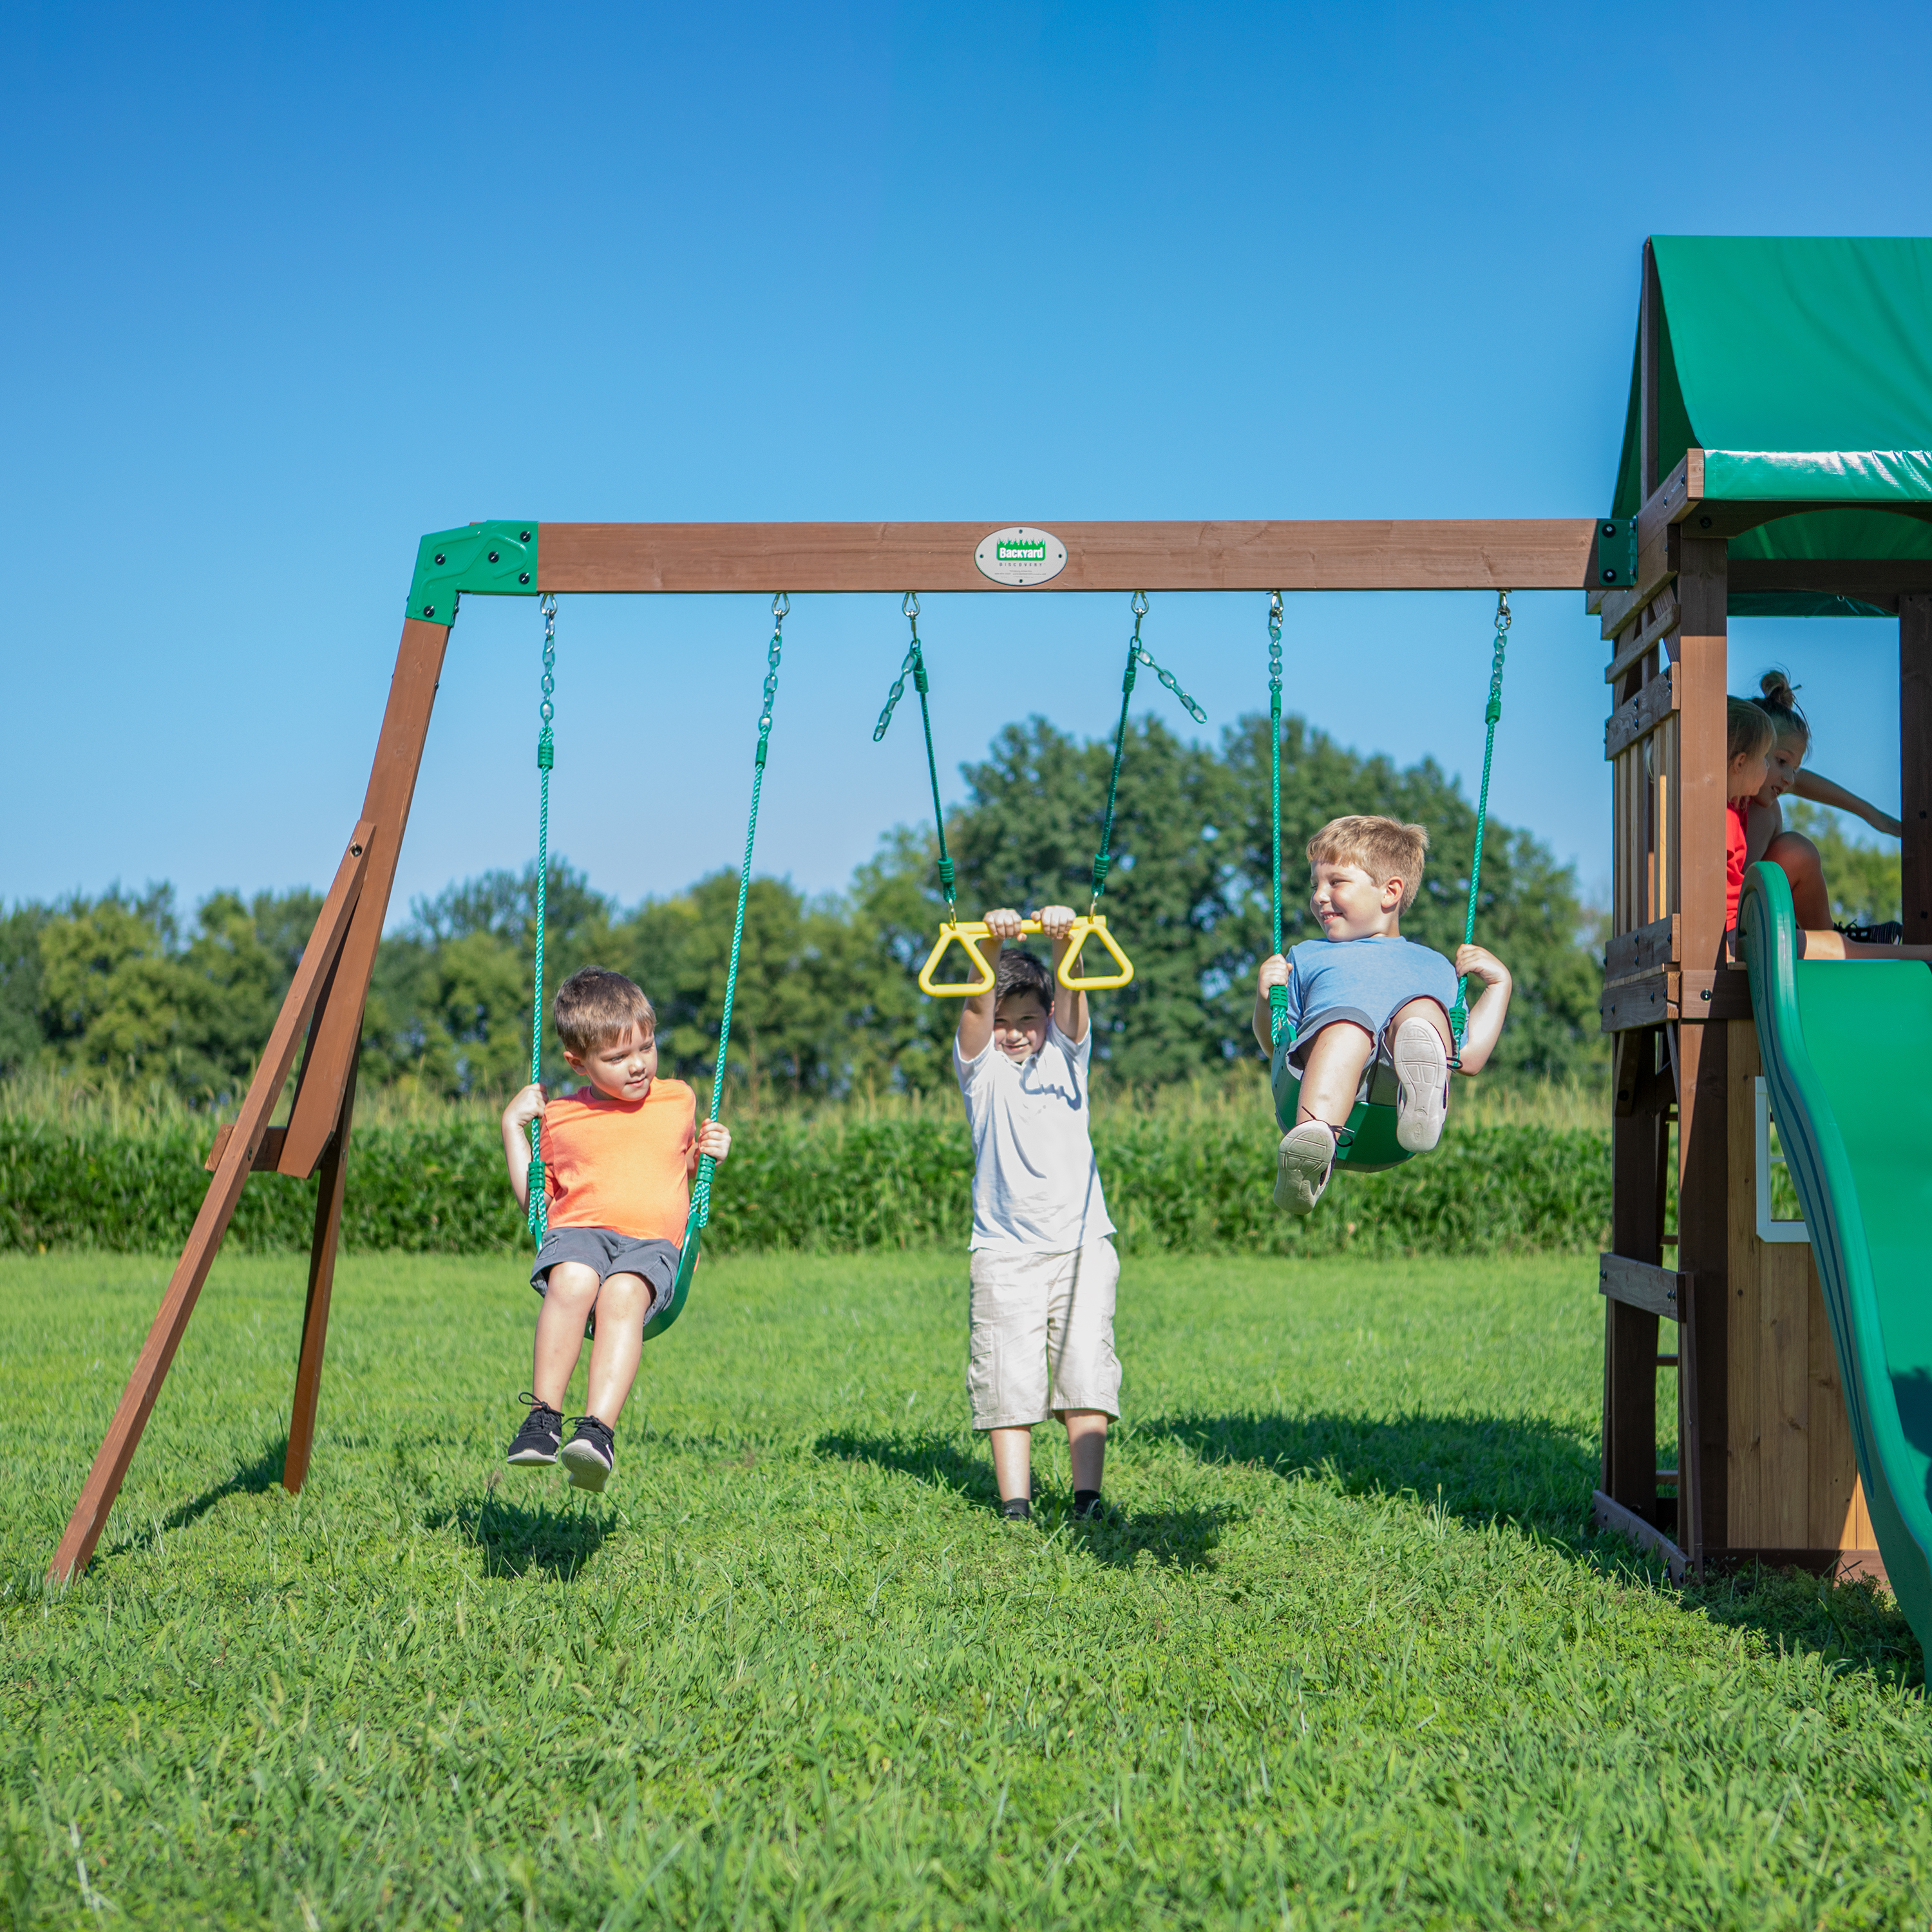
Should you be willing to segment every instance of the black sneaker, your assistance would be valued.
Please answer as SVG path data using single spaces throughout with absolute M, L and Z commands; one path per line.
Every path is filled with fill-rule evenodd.
M 1900 944 L 1903 942 L 1904 930 L 1901 921 L 1889 921 L 1870 926 L 1856 922 L 1838 925 L 1836 928 L 1846 938 L 1855 942 L 1883 945 Z
M 1030 1520 L 1030 1501 L 1024 1496 L 1003 1499 L 999 1504 L 999 1514 L 1005 1521 L 1023 1522 Z
M 557 1462 L 563 1419 L 560 1412 L 542 1402 L 527 1391 L 520 1398 L 530 1405 L 526 1418 L 508 1447 L 506 1458 L 511 1465 L 519 1466 L 550 1466 Z
M 1101 1492 L 1098 1490 L 1076 1490 L 1072 1511 L 1072 1516 L 1078 1520 L 1105 1520 L 1106 1514 Z
M 614 1432 L 595 1416 L 587 1414 L 572 1419 L 574 1433 L 561 1452 L 561 1459 L 568 1472 L 572 1486 L 595 1492 L 602 1491 L 614 1466 Z

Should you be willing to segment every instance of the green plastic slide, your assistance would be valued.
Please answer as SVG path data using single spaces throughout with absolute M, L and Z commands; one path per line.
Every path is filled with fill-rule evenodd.
M 1788 880 L 1777 867 L 1758 863 L 1748 871 L 1738 915 L 1756 1029 L 1780 1144 L 1802 1205 L 1832 1329 L 1868 1507 L 1893 1592 L 1923 1648 L 1932 1652 L 1932 969 L 1920 961 L 1802 962 Z

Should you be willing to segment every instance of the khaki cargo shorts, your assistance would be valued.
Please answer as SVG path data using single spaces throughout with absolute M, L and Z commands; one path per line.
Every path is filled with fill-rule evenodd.
M 1122 1372 L 1114 1350 L 1112 1330 L 1120 1263 L 1111 1240 L 1103 1238 L 1070 1251 L 1042 1252 L 978 1250 L 970 1255 L 970 1336 L 968 1383 L 975 1430 L 1034 1426 L 1070 1410 L 1092 1410 L 1116 1419 Z

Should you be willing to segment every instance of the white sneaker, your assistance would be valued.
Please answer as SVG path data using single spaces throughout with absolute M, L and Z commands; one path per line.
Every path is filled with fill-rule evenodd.
M 1397 1029 L 1393 1046 L 1393 1060 L 1398 1088 L 1396 1138 L 1401 1147 L 1414 1153 L 1430 1150 L 1438 1144 L 1445 1119 L 1448 1076 L 1448 1056 L 1438 1032 L 1425 1021 L 1410 1018 Z
M 1303 1216 L 1310 1213 L 1322 1194 L 1331 1172 L 1336 1144 L 1334 1132 L 1324 1122 L 1309 1121 L 1300 1124 L 1281 1138 L 1278 1158 L 1278 1176 L 1273 1196 L 1276 1204 L 1292 1214 Z

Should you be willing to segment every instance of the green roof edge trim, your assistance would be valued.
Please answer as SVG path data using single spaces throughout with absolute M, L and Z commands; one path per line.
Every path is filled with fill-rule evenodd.
M 429 532 L 422 538 L 405 611 L 406 617 L 447 625 L 454 622 L 461 593 L 536 596 L 540 526 L 534 520 L 499 520 L 476 523 L 452 530 Z
M 1932 450 L 1745 451 L 1705 450 L 1705 500 L 1788 500 L 1853 504 L 1932 501 Z

